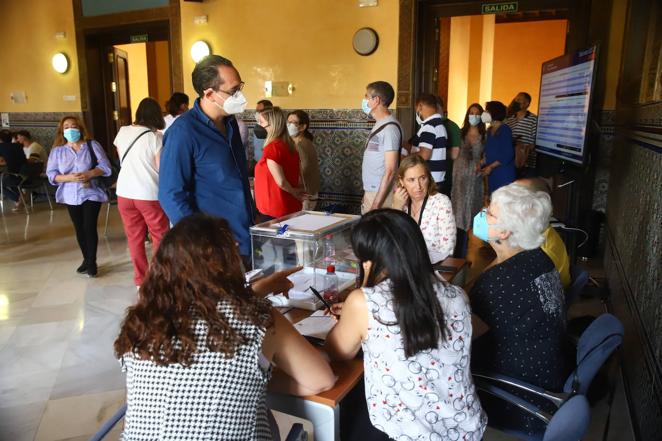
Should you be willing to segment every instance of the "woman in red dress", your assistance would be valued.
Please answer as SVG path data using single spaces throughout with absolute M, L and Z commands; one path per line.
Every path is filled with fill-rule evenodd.
M 255 197 L 257 209 L 263 216 L 263 220 L 281 217 L 301 210 L 304 197 L 304 192 L 300 186 L 300 159 L 294 142 L 288 133 L 285 114 L 278 106 L 266 109 L 259 114 L 255 133 L 258 137 L 266 131 L 266 138 L 262 156 L 255 168 Z

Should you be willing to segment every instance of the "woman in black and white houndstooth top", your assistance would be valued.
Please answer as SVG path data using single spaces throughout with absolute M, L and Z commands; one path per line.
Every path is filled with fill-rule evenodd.
M 138 303 L 129 309 L 115 344 L 115 351 L 127 375 L 127 404 L 123 440 L 273 440 L 267 416 L 266 391 L 271 375 L 272 361 L 286 374 L 271 387 L 281 392 L 300 395 L 313 394 L 332 387 L 335 379 L 329 365 L 315 349 L 277 312 L 258 294 L 289 289 L 286 273 L 278 273 L 265 279 L 252 289 L 245 287 L 239 253 L 230 229 L 224 220 L 203 215 L 195 215 L 182 220 L 164 237 L 140 292 Z

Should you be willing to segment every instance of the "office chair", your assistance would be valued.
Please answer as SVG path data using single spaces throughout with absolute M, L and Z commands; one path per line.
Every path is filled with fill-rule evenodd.
M 587 430 L 590 422 L 590 408 L 586 397 L 582 395 L 575 395 L 563 404 L 560 409 L 556 412 L 547 426 L 543 437 L 543 441 L 579 441 L 583 437 Z
M 572 303 L 574 303 L 581 293 L 588 282 L 589 278 L 589 275 L 587 271 L 579 267 L 575 266 L 570 266 L 570 274 L 572 282 L 568 288 L 565 293 L 565 306 L 567 311 Z
M 118 201 L 117 200 L 116 187 L 114 185 L 106 190 L 108 196 L 108 200 L 106 209 L 106 213 L 104 225 L 104 234 L 103 232 L 104 237 L 107 237 L 108 228 L 110 211 L 111 205 L 117 205 Z
M 503 384 L 552 403 L 556 408 L 560 408 L 573 397 L 577 395 L 585 396 L 595 376 L 613 352 L 621 345 L 624 334 L 623 324 L 613 315 L 606 313 L 598 317 L 584 332 L 578 341 L 575 368 L 567 379 L 561 392 L 552 392 L 518 379 L 495 373 L 474 372 L 473 376 L 478 389 L 505 400 L 548 423 L 551 419 L 551 415 L 525 399 L 516 396 L 494 385 L 495 383 Z M 524 436 L 524 439 L 543 439 L 541 438 L 528 438 L 516 428 L 501 427 L 495 426 L 501 430 L 519 436 Z
M 506 427 L 501 427 L 490 422 L 489 425 L 520 439 L 528 441 L 579 441 L 587 431 L 590 421 L 590 407 L 585 396 L 581 395 L 575 395 L 563 402 L 557 411 L 552 415 L 533 404 L 500 388 L 490 384 L 483 384 L 479 389 L 517 407 L 527 413 L 543 422 L 546 427 L 540 433 L 530 434 L 524 431 Z
M 456 243 L 454 251 L 452 257 L 465 259 L 467 254 L 468 242 L 468 232 L 463 230 L 459 228 L 456 228 Z
M 24 178 L 22 175 L 11 173 L 3 170 L 0 174 L 0 211 L 4 214 L 4 196 L 5 185 L 4 181 L 7 176 L 14 176 L 24 180 Z M 23 204 L 26 214 L 29 214 L 28 208 L 23 194 L 20 188 L 18 192 L 20 200 Z
M 49 205 L 50 211 L 53 211 L 53 207 L 50 196 L 49 192 L 48 183 L 48 178 L 42 176 L 29 179 L 25 179 L 20 183 L 18 188 L 22 192 L 26 190 L 30 191 L 30 209 L 34 210 L 34 190 L 41 189 L 45 195 L 47 199 Z

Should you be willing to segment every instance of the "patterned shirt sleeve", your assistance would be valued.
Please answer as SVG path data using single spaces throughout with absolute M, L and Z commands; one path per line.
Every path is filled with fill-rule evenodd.
M 439 245 L 439 252 L 446 256 L 452 255 L 454 251 L 457 231 L 456 232 L 455 218 L 452 211 L 452 205 L 450 199 L 444 195 L 439 199 L 438 206 L 436 210 L 436 224 L 438 229 Z

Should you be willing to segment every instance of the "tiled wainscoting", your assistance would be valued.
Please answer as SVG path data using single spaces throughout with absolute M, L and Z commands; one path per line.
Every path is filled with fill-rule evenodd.
M 615 125 L 615 110 L 606 110 L 601 113 L 599 123 L 600 136 L 598 148 L 594 155 L 594 160 L 596 164 L 592 208 L 601 212 L 605 212 L 607 204 L 607 195 L 609 187 L 609 174 L 614 141 Z
M 321 209 L 335 204 L 341 211 L 358 213 L 362 194 L 361 167 L 363 148 L 373 122 L 359 109 L 319 109 L 305 110 L 310 114 L 311 124 L 310 129 L 314 136 L 314 144 L 317 149 L 320 160 L 321 176 Z M 48 150 L 52 145 L 58 121 L 67 113 L 10 113 L 10 130 L 24 129 L 30 131 L 33 137 Z M 249 137 L 247 149 L 249 164 L 254 162 L 252 127 L 256 124 L 254 111 L 248 111 L 239 116 L 246 122 L 249 129 Z
M 13 131 L 24 130 L 28 130 L 33 138 L 35 140 L 49 151 L 52 146 L 57 126 L 61 118 L 70 115 L 74 115 L 82 118 L 82 114 L 78 113 L 46 112 L 17 112 L 13 113 L 9 113 L 9 121 L 10 125 L 9 129 Z
M 360 109 L 344 109 L 340 110 L 324 109 L 307 110 L 311 121 L 310 130 L 314 137 L 314 143 L 320 159 L 321 183 L 321 189 L 320 193 L 321 205 L 318 209 L 334 206 L 340 211 L 358 214 L 360 211 L 360 202 L 362 195 L 361 167 L 364 145 L 373 123 Z M 242 119 L 247 122 L 249 129 L 249 145 L 253 145 L 253 134 L 252 129 L 255 124 L 255 115 L 253 111 L 242 114 Z M 248 148 L 248 155 L 249 163 L 254 162 L 254 153 L 252 148 Z
M 610 170 L 609 195 L 607 208 L 608 230 L 607 249 L 605 253 L 605 267 L 611 293 L 613 310 L 622 319 L 626 329 L 623 359 L 623 366 L 633 422 L 641 440 L 659 439 L 662 428 L 662 304 L 659 297 L 662 292 L 662 145 L 662 102 L 636 108 L 637 117 L 633 124 L 617 125 Z

